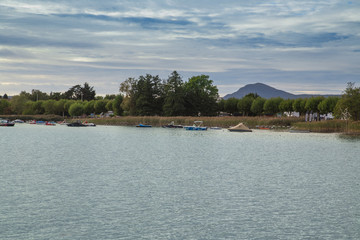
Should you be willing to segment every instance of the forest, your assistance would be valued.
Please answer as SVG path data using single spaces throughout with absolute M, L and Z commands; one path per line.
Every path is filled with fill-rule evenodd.
M 174 70 L 167 79 L 163 80 L 157 75 L 146 74 L 137 78 L 129 78 L 120 84 L 118 95 L 96 96 L 95 89 L 85 82 L 83 86 L 75 85 L 65 92 L 53 92 L 49 94 L 35 89 L 29 93 L 24 91 L 10 98 L 5 93 L 0 100 L 0 115 L 31 115 L 52 114 L 67 117 L 73 117 L 89 115 L 97 115 L 111 111 L 114 116 L 217 116 L 225 114 L 236 116 L 265 116 L 282 115 L 286 112 L 289 116 L 293 112 L 297 112 L 303 115 L 308 112 L 323 114 L 331 113 L 338 119 L 350 118 L 354 120 L 360 120 L 360 88 L 356 87 L 354 83 L 349 83 L 341 97 L 328 97 L 316 96 L 305 99 L 289 99 L 275 98 L 265 99 L 255 93 L 251 93 L 240 99 L 231 98 L 226 100 L 219 97 L 217 88 L 208 75 L 193 76 L 186 81 Z

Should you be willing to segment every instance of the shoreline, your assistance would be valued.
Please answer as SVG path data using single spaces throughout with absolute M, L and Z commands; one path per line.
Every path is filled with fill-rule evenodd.
M 270 130 L 281 130 L 290 129 L 298 131 L 306 131 L 324 133 L 342 133 L 350 135 L 360 135 L 360 121 L 329 120 L 325 120 L 316 122 L 305 122 L 303 117 L 298 118 L 290 117 L 266 117 L 268 116 L 256 117 L 230 116 L 222 117 L 217 116 L 213 117 L 203 117 L 181 116 L 174 117 L 146 116 L 120 116 L 115 117 L 93 118 L 65 118 L 66 122 L 71 122 L 77 120 L 92 122 L 98 125 L 127 126 L 135 126 L 141 123 L 150 125 L 157 127 L 168 124 L 173 121 L 177 124 L 186 126 L 193 125 L 194 121 L 203 121 L 205 127 L 215 127 L 228 128 L 236 125 L 241 122 L 252 129 L 257 129 L 260 127 L 268 128 Z M 28 120 L 58 121 L 62 121 L 65 119 L 61 116 L 55 115 L 1 115 L 0 118 L 13 120 L 17 119 Z
M 317 122 L 305 122 L 303 117 L 298 118 L 290 117 L 244 117 L 240 116 L 212 117 L 199 117 L 185 116 L 171 117 L 149 116 L 126 116 L 118 117 L 90 118 L 65 118 L 66 122 L 71 122 L 77 120 L 92 122 L 98 125 L 125 126 L 135 126 L 141 123 L 151 125 L 155 127 L 160 127 L 174 121 L 174 123 L 185 126 L 189 126 L 193 125 L 194 121 L 204 121 L 204 126 L 211 127 L 215 127 L 228 128 L 236 125 L 241 122 L 251 129 L 256 129 L 263 127 L 269 130 L 280 130 L 291 129 L 297 131 L 305 131 L 323 133 L 342 133 L 350 135 L 360 135 L 360 121 L 329 120 L 325 120 Z M 63 116 L 53 115 L 0 115 L 0 118 L 12 120 L 18 119 L 27 120 L 60 121 L 64 120 Z

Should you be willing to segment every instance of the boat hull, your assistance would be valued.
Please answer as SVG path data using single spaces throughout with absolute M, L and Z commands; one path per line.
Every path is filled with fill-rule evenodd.
M 185 126 L 185 128 L 184 126 L 185 130 L 196 131 L 206 131 L 207 129 L 207 127 L 203 127 L 189 126 Z
M 248 130 L 236 129 L 227 129 L 231 132 L 252 132 L 252 130 Z

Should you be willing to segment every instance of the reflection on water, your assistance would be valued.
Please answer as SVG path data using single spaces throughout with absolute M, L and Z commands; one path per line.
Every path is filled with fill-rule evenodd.
M 360 134 L 338 134 L 338 136 L 337 136 L 340 140 L 351 141 L 357 142 L 360 141 Z

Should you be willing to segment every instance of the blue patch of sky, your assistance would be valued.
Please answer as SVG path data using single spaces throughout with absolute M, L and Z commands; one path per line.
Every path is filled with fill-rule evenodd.
M 96 44 L 85 42 L 80 42 L 64 40 L 58 41 L 41 37 L 41 38 L 26 36 L 16 36 L 4 35 L 0 35 L 0 43 L 1 45 L 10 46 L 27 46 L 34 47 L 38 46 L 57 47 L 83 48 L 93 48 L 98 46 L 100 45 Z

